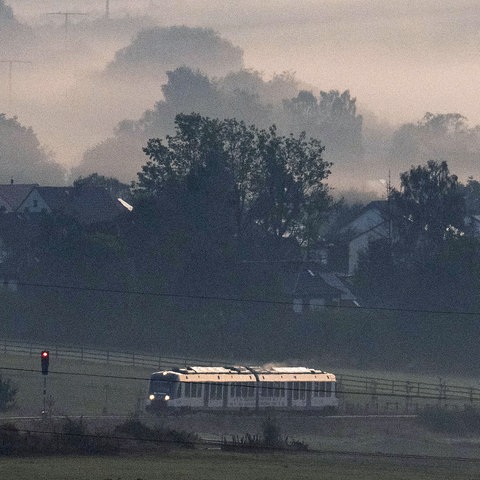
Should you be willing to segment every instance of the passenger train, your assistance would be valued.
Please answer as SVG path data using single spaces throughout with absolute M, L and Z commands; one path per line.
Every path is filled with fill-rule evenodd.
M 170 410 L 251 410 L 258 410 L 271 408 L 293 410 L 335 410 L 338 405 L 336 394 L 336 375 L 319 370 L 302 367 L 258 367 L 232 366 L 230 367 L 188 367 L 156 372 L 151 375 L 146 406 L 148 412 L 160 412 Z

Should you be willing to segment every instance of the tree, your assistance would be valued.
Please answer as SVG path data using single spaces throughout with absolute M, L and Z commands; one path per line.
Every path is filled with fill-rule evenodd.
M 288 128 L 292 131 L 298 132 L 305 131 L 310 135 L 322 139 L 327 148 L 337 152 L 358 154 L 362 152 L 362 116 L 357 114 L 356 107 L 356 99 L 351 97 L 349 89 L 341 93 L 337 90 L 330 90 L 329 92 L 321 91 L 319 101 L 310 91 L 300 91 L 296 98 L 284 101 L 284 110 L 288 119 Z
M 65 183 L 65 169 L 58 164 L 52 161 L 51 155 L 46 152 L 41 146 L 35 134 L 32 129 L 22 126 L 15 117 L 9 118 L 4 114 L 0 114 L 0 156 L 2 163 L 2 177 L 8 179 L 12 178 L 17 183 L 35 183 L 51 185 L 61 185 Z
M 107 66 L 106 73 L 110 75 L 134 75 L 143 76 L 147 74 L 157 77 L 159 73 L 185 65 L 195 69 L 199 68 L 216 76 L 225 74 L 233 70 L 237 70 L 243 67 L 243 51 L 210 29 L 183 26 L 161 27 L 158 26 L 141 30 L 129 45 L 116 52 L 114 61 Z
M 14 17 L 13 11 L 11 7 L 5 4 L 4 0 L 0 0 L 0 26 L 4 23 L 16 23 L 16 21 Z
M 424 166 L 413 167 L 408 171 L 401 174 L 401 187 L 399 191 L 394 189 L 391 194 L 395 222 L 398 226 L 401 240 L 405 248 L 418 249 L 421 255 L 426 254 L 440 245 L 448 236 L 463 232 L 464 224 L 465 202 L 460 189 L 457 176 L 450 174 L 447 163 L 431 160 Z
M 108 191 L 113 195 L 128 200 L 130 196 L 130 189 L 129 185 L 121 182 L 117 179 L 113 177 L 108 177 L 101 175 L 97 173 L 93 173 L 85 177 L 80 176 L 73 182 L 73 186 L 78 189 L 85 187 L 98 187 L 103 188 Z
M 400 161 L 412 162 L 419 158 L 436 158 L 446 160 L 461 175 L 469 175 L 478 164 L 480 157 L 480 126 L 469 127 L 467 119 L 459 113 L 435 114 L 428 112 L 416 124 L 408 123 L 401 126 L 393 135 L 391 145 L 391 154 L 397 166 Z
M 257 205 L 255 205 L 257 221 L 270 233 L 279 238 L 291 236 L 297 239 L 300 243 L 311 242 L 314 222 L 314 218 L 321 213 L 325 213 L 330 205 L 330 199 L 327 186 L 322 182 L 329 176 L 331 164 L 323 160 L 322 155 L 324 148 L 320 141 L 315 139 L 306 140 L 304 132 L 297 138 L 292 135 L 288 137 L 278 136 L 274 125 L 268 131 L 263 130 L 258 133 L 258 148 L 260 155 L 262 177 Z
M 15 399 L 18 389 L 12 382 L 9 378 L 4 380 L 0 375 L 0 411 L 5 411 L 12 407 L 15 403 Z
M 461 184 L 459 185 L 465 200 L 467 214 L 476 215 L 480 214 L 480 182 L 474 179 L 473 177 L 469 177 L 465 185 Z
M 312 229 L 307 227 L 308 221 L 327 209 L 329 202 L 328 187 L 322 182 L 328 177 L 330 164 L 322 159 L 323 145 L 316 139 L 306 140 L 304 133 L 297 138 L 292 135 L 288 137 L 278 135 L 275 125 L 267 130 L 260 130 L 253 126 L 249 127 L 235 120 L 213 120 L 196 114 L 182 115 L 176 117 L 176 135 L 167 137 L 167 146 L 159 139 L 150 139 L 144 151 L 150 158 L 138 175 L 137 194 L 155 196 L 175 184 L 188 185 L 201 171 L 204 175 L 214 162 L 221 171 L 230 196 L 227 204 L 236 221 L 236 235 L 241 236 L 246 227 L 256 225 L 263 227 L 266 233 L 278 238 L 291 236 L 302 242 L 311 234 Z

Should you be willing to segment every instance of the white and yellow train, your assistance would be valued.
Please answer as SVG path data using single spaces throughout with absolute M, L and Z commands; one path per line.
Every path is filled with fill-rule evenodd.
M 236 410 L 245 409 L 258 410 L 272 408 L 290 410 L 335 410 L 339 404 L 336 395 L 336 375 L 319 370 L 302 367 L 255 367 L 233 366 L 231 367 L 188 367 L 156 372 L 151 375 L 146 406 L 146 410 L 152 412 L 180 409 L 201 410 Z

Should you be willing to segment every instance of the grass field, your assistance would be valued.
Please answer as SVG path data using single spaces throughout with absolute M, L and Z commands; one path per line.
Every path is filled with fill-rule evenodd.
M 63 415 L 90 415 L 111 414 L 128 415 L 143 407 L 146 395 L 148 380 L 152 370 L 147 368 L 103 364 L 91 362 L 84 362 L 62 359 L 50 358 L 50 372 L 47 378 L 47 405 L 52 414 Z M 0 354 L 0 366 L 5 369 L 0 371 L 3 378 L 9 378 L 18 386 L 17 403 L 16 407 L 8 413 L 11 415 L 38 415 L 43 407 L 43 384 L 44 378 L 40 372 L 40 355 L 29 357 Z
M 315 450 L 397 454 L 417 454 L 435 456 L 437 460 L 404 460 L 388 458 L 355 458 L 297 454 L 268 455 L 230 454 L 217 451 L 183 451 L 152 457 L 98 457 L 0 458 L 0 479 L 123 479 L 222 479 L 319 479 L 429 479 L 446 478 L 480 480 L 480 463 L 443 461 L 448 457 L 466 457 L 480 459 L 480 438 L 471 435 L 464 437 L 433 433 L 420 425 L 414 418 L 399 419 L 351 418 L 338 419 L 330 417 L 283 415 L 277 414 L 276 419 L 283 434 L 307 444 Z M 107 414 L 130 415 L 142 408 L 151 369 L 81 362 L 52 358 L 47 383 L 47 393 L 52 413 L 58 415 L 98 415 Z M 0 415 L 0 421 L 8 421 L 8 417 L 26 415 L 38 416 L 42 407 L 43 378 L 40 372 L 40 356 L 30 357 L 0 355 L 0 374 L 5 378 L 11 378 L 19 388 L 17 406 L 12 410 Z M 169 428 L 197 433 L 203 438 L 220 440 L 223 436 L 261 433 L 262 416 L 234 414 L 227 415 L 195 414 L 187 416 L 144 419 L 145 422 L 161 424 Z M 398 373 L 390 375 L 385 372 L 356 372 L 349 369 L 348 373 L 404 379 L 408 376 Z M 458 377 L 446 377 L 447 381 L 460 385 L 471 385 L 472 380 Z M 97 419 L 87 420 L 92 429 L 103 427 Z M 430 381 L 427 376 L 417 376 L 418 381 Z M 35 429 L 37 424 L 33 422 L 27 428 Z
M 130 457 L 123 458 L 109 457 L 64 457 L 0 459 L 0 471 L 4 479 L 29 480 L 150 480 L 157 479 L 180 480 L 244 480 L 248 479 L 275 480 L 316 480 L 320 479 L 327 480 L 351 479 L 360 480 L 398 480 L 402 479 L 415 480 L 440 479 L 471 480 L 479 478 L 480 464 L 430 460 L 379 459 L 350 458 L 303 454 L 290 455 L 280 454 L 257 455 L 202 451 L 186 452 L 182 451 L 158 456 Z
M 47 406 L 53 414 L 64 415 L 98 415 L 103 413 L 125 415 L 131 414 L 143 408 L 149 376 L 154 369 L 76 361 L 60 358 L 50 358 L 50 373 L 47 378 Z M 39 354 L 28 357 L 0 354 L 0 375 L 13 380 L 19 388 L 16 407 L 10 414 L 38 415 L 43 407 L 43 377 L 40 373 L 40 361 Z M 388 378 L 397 381 L 409 379 L 413 382 L 424 382 L 435 383 L 439 381 L 438 376 L 434 376 L 396 372 L 366 371 L 339 368 L 331 369 L 334 373 L 366 377 Z M 446 375 L 441 379 L 450 385 L 458 385 L 466 387 L 480 387 L 480 380 L 453 375 Z M 346 395 L 343 401 L 354 403 L 370 401 L 364 395 Z

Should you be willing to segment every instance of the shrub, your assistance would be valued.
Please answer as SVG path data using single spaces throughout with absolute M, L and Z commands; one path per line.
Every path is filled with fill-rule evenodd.
M 140 441 L 152 441 L 152 443 L 165 444 L 176 444 L 188 448 L 194 448 L 195 443 L 199 441 L 199 437 L 194 433 L 183 431 L 179 431 L 171 429 L 166 429 L 159 427 L 155 428 L 151 428 L 141 422 L 137 419 L 129 419 L 115 428 L 115 433 L 120 433 Z
M 265 447 L 278 447 L 282 442 L 281 435 L 281 431 L 276 421 L 269 416 L 267 416 L 262 423 L 263 442 Z
M 17 428 L 12 424 L 8 423 L 0 426 L 0 455 L 6 455 L 11 454 L 16 452 L 20 445 L 21 441 L 21 437 L 19 433 Z

